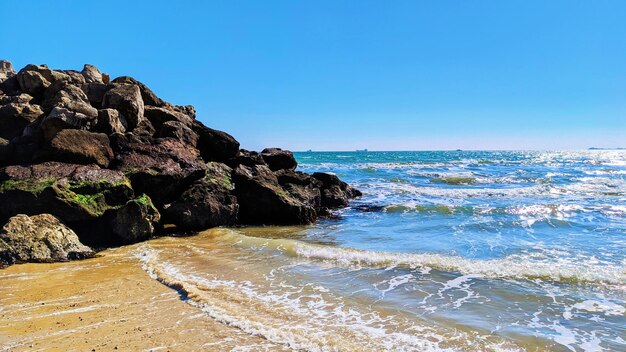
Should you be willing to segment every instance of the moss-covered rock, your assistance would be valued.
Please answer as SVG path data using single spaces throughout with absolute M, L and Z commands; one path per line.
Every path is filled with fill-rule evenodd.
M 216 162 L 209 162 L 207 166 L 206 176 L 195 182 L 174 202 L 165 206 L 163 212 L 165 218 L 168 223 L 172 223 L 183 229 L 198 230 L 217 226 L 232 225 L 236 223 L 238 211 L 237 199 L 231 193 L 234 188 L 231 176 L 232 170 L 227 165 Z
M 129 181 L 121 172 L 101 169 L 96 166 L 87 166 L 52 162 L 29 166 L 11 166 L 0 169 L 0 220 L 5 220 L 17 214 L 33 215 L 47 212 L 58 217 L 63 221 L 68 223 L 84 221 L 95 219 L 103 215 L 107 210 L 118 207 L 124 204 L 135 196 Z

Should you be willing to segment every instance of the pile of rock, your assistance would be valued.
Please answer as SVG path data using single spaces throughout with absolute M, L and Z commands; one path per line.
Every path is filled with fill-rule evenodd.
M 85 65 L 82 71 L 53 70 L 44 65 L 28 65 L 16 73 L 9 61 L 0 61 L 0 224 L 19 214 L 32 215 L 51 214 L 75 231 L 83 243 L 101 247 L 137 242 L 159 234 L 164 225 L 171 224 L 182 230 L 199 230 L 217 226 L 244 224 L 310 224 L 330 209 L 347 206 L 348 200 L 361 194 L 331 174 L 317 173 L 310 175 L 296 171 L 297 164 L 291 152 L 277 148 L 268 148 L 259 153 L 240 149 L 237 141 L 227 133 L 209 128 L 196 119 L 194 106 L 175 106 L 160 99 L 145 85 L 130 77 L 122 76 L 112 80 L 93 66 Z M 0 256 L 7 253 L 0 239 Z

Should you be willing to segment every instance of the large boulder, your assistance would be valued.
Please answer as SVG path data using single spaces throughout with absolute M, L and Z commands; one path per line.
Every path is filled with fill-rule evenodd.
M 279 148 L 265 148 L 261 153 L 262 157 L 271 170 L 275 171 L 280 170 L 296 170 L 297 164 L 292 152 L 287 150 L 283 150 Z
M 111 86 L 103 83 L 94 82 L 89 83 L 81 84 L 81 88 L 87 97 L 90 104 L 94 107 L 98 108 L 102 107 L 104 96 Z
M 29 166 L 7 166 L 0 169 L 0 223 L 17 214 L 34 215 L 44 213 L 49 213 L 58 217 L 68 224 L 95 220 L 100 217 L 109 209 L 121 206 L 134 197 L 134 193 L 129 181 L 122 172 L 112 170 L 102 169 L 94 165 L 80 165 L 55 162 L 48 162 Z
M 4 60 L 0 60 L 0 82 L 4 82 L 7 79 L 14 76 L 16 74 L 11 63 L 11 62 Z
M 44 101 L 43 105 L 47 110 L 51 110 L 53 107 L 64 108 L 71 111 L 82 114 L 91 119 L 95 119 L 97 117 L 98 113 L 97 109 L 92 106 L 86 94 L 80 87 L 68 84 L 66 84 L 54 94 Z
M 162 124 L 160 129 L 157 135 L 162 138 L 172 138 L 176 139 L 189 146 L 194 147 L 198 144 L 198 135 L 185 124 L 181 122 L 177 121 L 167 121 Z
M 86 83 L 103 83 L 103 79 L 102 74 L 98 69 L 98 68 L 94 66 L 89 64 L 85 64 L 81 73 L 84 78 Z
M 198 141 L 197 148 L 205 161 L 215 161 L 224 162 L 238 155 L 240 143 L 230 135 L 222 131 L 215 130 L 204 126 L 201 122 L 194 120 L 191 128 L 198 136 Z
M 143 195 L 135 199 L 130 200 L 123 206 L 109 210 L 104 214 L 103 219 L 104 228 L 108 230 L 110 236 L 114 238 L 107 238 L 106 233 L 97 243 L 110 245 L 113 244 L 126 244 L 133 243 L 145 240 L 156 234 L 159 228 L 160 218 L 161 218 L 159 213 L 148 196 Z
M 27 94 L 21 94 L 14 96 L 8 97 L 2 101 L 4 105 L 0 106 L 0 137 L 9 140 L 22 135 L 25 128 L 43 115 L 44 113 L 41 107 L 33 102 L 33 97 Z
M 120 115 L 118 111 L 114 109 L 102 109 L 98 110 L 98 114 L 97 123 L 95 127 L 95 131 L 107 134 L 108 135 L 115 133 L 123 133 L 126 131 L 127 123 L 124 117 Z
M 163 124 L 169 121 L 175 121 L 179 122 L 188 127 L 192 125 L 193 121 L 193 118 L 185 114 L 171 109 L 160 107 L 146 105 L 144 112 L 145 117 L 150 121 L 157 130 L 160 129 Z
M 34 97 L 41 98 L 44 92 L 51 84 L 54 78 L 51 70 L 44 65 L 39 66 L 33 65 L 28 65 L 18 72 L 16 76 L 17 80 L 22 91 Z
M 314 207 L 295 198 L 280 185 L 277 178 L 271 170 L 266 165 L 257 165 L 250 167 L 239 165 L 233 173 L 233 180 L 235 184 L 235 193 L 240 207 L 239 212 L 239 220 L 244 224 L 307 224 L 316 220 L 317 214 Z
M 79 112 L 72 111 L 62 107 L 54 107 L 39 123 L 38 130 L 42 133 L 46 140 L 51 140 L 60 131 L 66 129 L 76 129 L 85 130 L 89 129 L 97 123 L 97 116 L 88 116 Z
M 93 163 L 106 168 L 113 157 L 113 152 L 109 144 L 109 139 L 106 134 L 89 132 L 89 131 L 69 129 L 59 131 L 44 149 L 40 150 L 36 156 L 36 160 L 51 161 L 72 162 L 84 164 L 89 164 Z
M 112 143 L 116 153 L 115 159 L 111 166 L 128 174 L 136 192 L 147 194 L 159 208 L 176 200 L 191 184 L 205 175 L 206 166 L 200 158 L 197 151 L 174 139 L 168 138 L 158 138 L 150 143 L 142 143 L 132 134 L 114 134 L 112 138 Z
M 241 149 L 235 156 L 226 161 L 226 164 L 232 167 L 232 168 L 236 168 L 238 165 L 242 165 L 250 167 L 257 165 L 267 165 L 264 160 L 262 156 L 258 152 L 245 150 L 246 149 Z
M 321 182 L 321 206 L 329 208 L 335 208 L 346 207 L 351 199 L 362 195 L 361 192 L 351 187 L 346 183 L 342 181 L 335 175 L 330 173 L 316 172 L 312 176 Z
M 0 231 L 0 264 L 9 264 L 25 262 L 43 262 L 64 261 L 72 259 L 80 259 L 94 256 L 93 250 L 80 242 L 77 235 L 57 218 L 49 214 L 43 214 L 31 216 L 20 214 L 11 218 Z
M 318 213 L 326 213 L 322 206 L 321 197 L 321 189 L 322 183 L 312 176 L 302 172 L 289 170 L 281 170 L 275 173 L 279 183 L 291 196 L 303 203 L 315 208 Z
M 134 84 L 128 84 L 114 83 L 110 89 L 104 95 L 102 104 L 104 108 L 114 108 L 120 112 L 127 122 L 129 130 L 132 130 L 140 124 L 144 118 L 144 103 L 138 86 Z
M 234 187 L 231 177 L 232 170 L 223 163 L 212 162 L 207 164 L 207 172 L 206 176 L 192 184 L 177 200 L 165 207 L 164 212 L 167 222 L 175 224 L 181 229 L 196 230 L 200 230 L 217 226 L 234 225 L 237 219 L 238 206 L 236 197 L 231 194 Z
M 144 84 L 131 77 L 127 76 L 121 76 L 114 79 L 111 83 L 122 84 L 129 84 L 137 86 L 140 90 L 141 96 L 145 105 L 158 106 L 163 106 L 167 104 L 159 98 Z

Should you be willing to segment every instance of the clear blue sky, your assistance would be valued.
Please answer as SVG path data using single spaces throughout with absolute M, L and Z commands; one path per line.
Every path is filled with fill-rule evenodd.
M 84 63 L 91 63 L 114 76 L 131 75 L 149 85 L 160 97 L 177 104 L 195 104 L 200 119 L 209 126 L 228 131 L 250 150 L 276 145 L 297 150 L 350 150 L 360 148 L 387 150 L 420 149 L 566 149 L 626 146 L 626 1 L 461 1 L 294 1 L 60 1 L 3 0 L 0 24 L 0 58 L 11 60 L 17 68 L 29 63 L 46 63 L 53 68 L 80 69 Z

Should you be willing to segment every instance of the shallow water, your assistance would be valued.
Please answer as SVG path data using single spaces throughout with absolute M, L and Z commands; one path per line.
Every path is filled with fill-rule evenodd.
M 119 251 L 145 271 L 146 275 L 176 290 L 196 311 L 249 335 L 263 337 L 268 343 L 298 350 L 325 351 L 626 351 L 626 151 L 586 151 L 578 152 L 453 152 L 297 153 L 301 171 L 332 171 L 364 192 L 364 196 L 338 212 L 338 218 L 309 226 L 215 229 L 187 238 L 160 238 Z M 253 350 L 257 347 L 240 345 L 241 350 Z
M 174 247 L 151 244 L 141 247 L 137 254 L 150 274 L 167 285 L 183 290 L 197 307 L 217 319 L 280 344 L 302 350 L 386 350 L 390 351 L 427 350 L 508 350 L 611 351 L 626 350 L 626 151 L 584 151 L 580 152 L 437 152 L 297 153 L 301 171 L 332 171 L 364 192 L 364 196 L 338 212 L 339 218 L 307 227 L 284 228 L 274 227 L 211 231 Z

